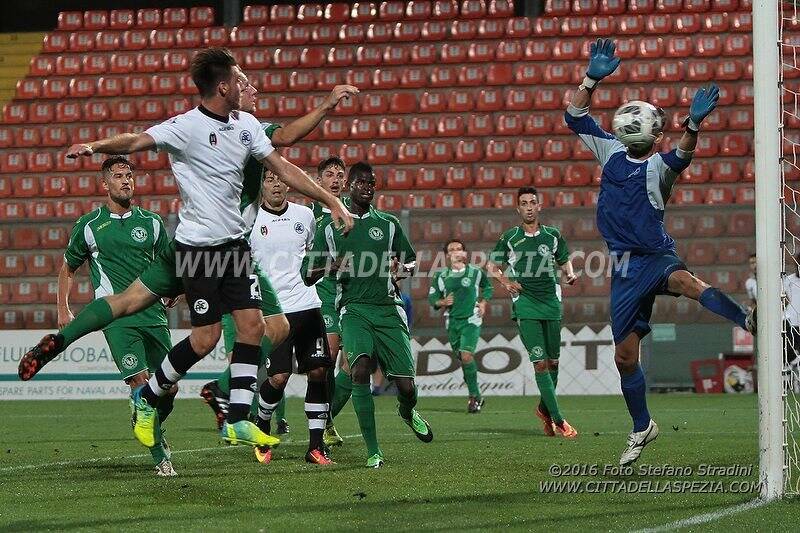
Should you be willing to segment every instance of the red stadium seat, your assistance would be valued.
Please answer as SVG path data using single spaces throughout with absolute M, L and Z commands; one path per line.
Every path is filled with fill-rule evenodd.
M 109 20 L 108 27 L 111 29 L 123 30 L 133 27 L 135 22 L 135 14 L 133 10 L 125 9 L 121 9 L 117 10 L 111 10 L 109 14 Z
M 294 92 L 304 92 L 312 90 L 316 86 L 316 81 L 312 73 L 307 71 L 293 71 L 290 76 L 289 83 L 289 89 Z
M 96 32 L 77 32 L 71 34 L 69 38 L 69 51 L 74 52 L 87 52 L 95 49 Z
M 407 88 L 421 88 L 427 85 L 428 82 L 427 78 L 427 74 L 424 68 L 420 67 L 409 67 L 402 70 L 400 81 L 400 86 Z
M 580 52 L 580 45 L 575 41 L 558 41 L 553 48 L 552 53 L 554 59 L 559 60 L 573 60 L 578 59 Z
M 272 24 L 285 25 L 293 23 L 296 17 L 295 6 L 291 5 L 272 5 L 269 14 L 269 19 Z M 263 23 L 253 23 L 259 25 Z
M 415 187 L 419 189 L 428 190 L 440 189 L 444 184 L 444 174 L 442 169 L 438 168 L 420 168 L 417 172 L 415 183 Z M 429 148 L 429 154 L 436 149 Z M 450 146 L 448 142 L 447 144 L 448 148 Z
M 727 235 L 732 236 L 752 237 L 755 232 L 755 218 L 753 212 L 737 212 L 731 214 L 727 226 Z
M 365 40 L 365 36 L 363 26 L 356 24 L 342 24 L 338 32 L 338 44 L 345 44 L 360 43 Z M 334 32 L 333 38 L 336 39 L 336 35 Z
M 552 130 L 550 120 L 548 116 L 543 114 L 532 114 L 525 120 L 525 134 L 530 135 L 541 135 L 549 133 Z M 560 116 L 558 120 L 563 121 Z
M 270 26 L 263 26 L 257 29 L 256 42 L 260 45 L 268 46 L 282 44 L 284 37 L 284 33 L 281 28 Z
M 490 19 L 488 20 L 482 20 L 478 26 L 478 36 L 483 39 L 498 39 L 503 37 L 505 33 L 505 25 L 502 21 Z M 441 27 L 445 27 L 443 23 Z
M 103 74 L 108 70 L 108 56 L 92 54 L 84 56 L 82 63 L 82 74 L 92 75 Z M 87 82 L 94 82 L 94 80 L 87 80 Z
M 542 160 L 565 160 L 569 158 L 570 154 L 570 142 L 558 139 L 548 139 L 545 143 L 542 155 Z
M 626 4 L 625 0 L 601 0 L 599 7 L 599 13 L 602 14 L 612 15 L 625 13 L 626 8 Z
M 549 16 L 557 16 L 568 15 L 571 10 L 571 2 L 568 0 L 546 0 L 544 7 L 544 13 Z
M 71 31 L 81 29 L 83 26 L 83 12 L 79 11 L 67 11 L 58 13 L 57 25 L 57 29 L 64 31 Z
M 486 14 L 486 6 L 483 0 L 463 0 L 461 4 L 460 16 L 464 19 L 477 19 L 484 18 Z
M 354 59 L 354 55 L 352 49 L 340 47 L 331 47 L 328 54 L 327 61 L 329 67 L 340 67 L 353 65 Z
M 589 26 L 592 35 L 605 36 L 615 35 L 617 28 L 615 18 L 611 16 L 595 16 L 591 18 Z
M 490 115 L 482 114 L 477 114 L 471 113 L 468 120 L 466 136 L 488 136 L 495 132 Z
M 318 4 L 305 4 L 298 6 L 296 18 L 299 23 L 314 23 L 321 22 L 325 16 L 325 12 L 322 5 Z M 337 6 L 341 6 L 341 4 L 337 4 Z
M 477 188 L 484 188 L 493 189 L 503 187 L 503 182 L 504 172 L 502 168 L 496 167 L 488 167 L 480 166 L 476 173 L 474 186 Z
M 504 114 L 497 117 L 496 130 L 496 134 L 502 136 L 517 136 L 522 134 L 524 126 L 523 118 L 517 114 Z
M 731 157 L 732 156 L 743 156 L 749 154 L 750 146 L 748 140 L 744 135 L 731 133 L 733 134 L 728 134 L 723 137 L 720 149 L 720 153 L 725 156 Z
M 109 73 L 116 74 L 120 74 L 133 72 L 136 68 L 137 55 L 130 53 L 121 53 L 119 54 L 112 54 L 109 64 Z
M 417 111 L 417 101 L 415 93 L 395 93 L 391 95 L 390 104 L 390 112 L 394 114 L 409 114 Z
M 0 155 L 0 172 L 5 173 L 17 173 L 24 172 L 27 166 L 25 154 L 17 152 L 6 152 L 1 154 Z
M 431 69 L 430 80 L 430 87 L 449 87 L 457 85 L 457 74 L 454 67 L 446 66 L 435 66 Z
M 576 164 L 572 165 L 568 165 L 565 169 L 563 180 L 563 185 L 566 187 L 581 187 L 590 185 L 592 180 L 592 172 L 588 166 L 581 164 Z
M 682 7 L 682 0 L 656 0 L 655 11 L 661 13 L 677 13 L 681 11 Z
M 381 193 L 377 200 L 377 205 L 378 209 L 386 211 L 400 211 L 403 207 L 403 195 L 395 194 L 391 194 Z
M 748 33 L 752 32 L 752 14 L 749 12 L 740 12 L 736 13 L 730 13 L 731 18 L 729 27 L 731 31 Z
M 734 200 L 734 195 L 732 189 L 725 187 L 711 187 L 706 190 L 705 197 L 705 203 L 711 205 L 725 205 L 732 204 Z
M 372 43 L 381 43 L 388 42 L 394 39 L 394 24 L 383 22 L 377 22 L 369 25 L 367 29 L 366 37 L 365 41 Z
M 714 35 L 699 36 L 695 41 L 695 55 L 702 57 L 716 57 L 722 54 L 723 48 L 722 43 L 718 36 Z M 748 42 L 748 48 L 749 46 L 749 40 Z
M 483 156 L 483 150 L 482 143 L 477 140 L 460 140 L 457 144 L 455 156 L 456 161 L 468 163 L 469 162 L 475 162 L 481 160 Z
M 97 96 L 119 96 L 123 91 L 123 82 L 121 78 L 115 77 L 100 77 L 97 83 Z
M 121 48 L 125 50 L 145 50 L 149 45 L 149 32 L 138 29 L 136 30 L 127 30 L 123 32 L 120 40 Z
M 64 79 L 54 78 L 52 79 L 47 79 L 42 82 L 41 96 L 44 98 L 65 98 L 69 91 L 69 82 Z
M 378 11 L 378 16 L 380 20 L 389 21 L 394 21 L 401 20 L 405 14 L 405 4 L 400 1 L 390 0 L 381 2 Z
M 509 161 L 512 157 L 513 153 L 513 149 L 510 141 L 506 140 L 498 140 L 492 139 L 487 142 L 485 160 L 492 162 Z
M 391 190 L 408 190 L 414 188 L 414 181 L 415 179 L 413 170 L 406 168 L 390 168 L 387 174 L 387 178 L 386 187 Z
M 42 84 L 51 80 L 46 80 L 42 81 L 37 79 L 21 79 L 16 84 L 16 98 L 21 99 L 32 99 L 39 98 L 41 93 Z M 63 86 L 63 81 L 59 80 Z M 49 98 L 53 96 L 46 96 Z
M 426 0 L 411 0 L 406 4 L 405 15 L 405 20 L 430 20 L 432 13 L 432 7 L 430 2 Z
M 561 108 L 561 100 L 559 92 L 553 89 L 541 89 L 536 91 L 535 98 L 535 109 L 553 110 Z
M 48 276 L 55 273 L 54 259 L 52 254 L 43 253 L 29 254 L 25 258 L 25 271 L 26 275 L 35 276 Z M 57 287 L 57 282 L 53 281 L 51 283 L 54 287 Z
M 14 181 L 13 189 L 14 197 L 21 198 L 31 198 L 40 196 L 41 194 L 40 186 L 38 177 L 21 177 Z
M 14 304 L 30 304 L 35 303 L 39 300 L 38 289 L 38 285 L 28 282 L 12 281 L 9 286 L 9 303 Z
M 711 3 L 710 0 L 683 0 L 683 11 L 696 13 L 708 11 Z
M 34 201 L 29 204 L 28 209 L 28 218 L 32 219 L 41 220 L 49 219 L 54 217 L 54 204 L 49 201 Z
M 386 95 L 378 93 L 379 94 L 370 94 L 364 97 L 362 103 L 361 112 L 364 114 L 383 114 L 387 112 L 389 108 L 389 100 Z
M 729 25 L 728 13 L 712 13 L 705 16 L 703 20 L 703 24 L 705 32 L 720 33 L 728 31 Z
M 525 51 L 525 59 L 529 61 L 544 61 L 550 59 L 552 54 L 550 45 L 548 42 L 540 40 L 531 40 L 526 44 Z
M 478 26 L 476 22 L 472 20 L 457 20 L 452 22 L 450 29 L 450 38 L 454 40 L 474 40 L 477 36 Z
M 421 24 L 414 22 L 398 22 L 395 27 L 393 34 L 395 40 L 402 42 L 409 42 L 418 41 L 421 36 Z
M 169 49 L 175 46 L 176 35 L 174 30 L 164 29 L 153 29 L 149 35 L 150 49 Z
M 457 0 L 433 0 L 433 5 L 431 18 L 438 20 L 448 20 L 457 18 L 459 14 L 458 4 Z
M 29 127 L 24 127 L 17 129 L 13 137 L 13 143 L 17 148 L 26 147 L 39 147 L 41 144 L 41 136 L 38 127 L 31 126 Z
M 463 136 L 465 129 L 464 119 L 460 116 L 446 116 L 440 118 L 437 125 L 438 136 L 445 137 L 450 137 Z
M 674 17 L 672 32 L 679 34 L 688 34 L 693 35 L 701 32 L 701 19 L 697 14 L 685 13 L 683 14 L 676 14 Z
M 92 122 L 101 122 L 109 120 L 110 112 L 107 103 L 102 101 L 91 101 L 84 106 L 83 117 L 84 120 Z
M 731 129 L 741 129 L 750 130 L 754 128 L 754 121 L 753 110 L 748 108 L 749 109 L 742 109 L 731 111 L 728 117 L 728 127 Z
M 478 192 L 471 192 L 467 194 L 465 207 L 479 209 L 484 209 L 493 207 L 493 200 L 490 193 L 486 191 L 482 191 Z
M 291 68 L 295 67 L 299 64 L 300 56 L 299 51 L 295 49 L 280 48 L 275 50 L 273 57 L 273 65 L 277 68 Z
M 520 139 L 516 144 L 514 154 L 515 160 L 526 161 L 533 161 L 538 160 L 541 156 L 541 151 L 537 142 L 532 139 Z
M 645 32 L 660 35 L 671 33 L 673 24 L 672 16 L 668 14 L 654 14 L 646 17 L 645 22 L 646 27 Z
M 423 162 L 425 154 L 422 143 L 402 143 L 399 148 L 398 152 L 397 161 L 400 164 L 418 164 Z
M 284 41 L 288 45 L 300 45 L 307 44 L 311 38 L 311 30 L 306 26 L 302 26 L 294 25 L 287 28 Z
M 62 53 L 68 48 L 68 39 L 65 33 L 47 33 L 44 38 L 42 50 L 43 53 Z
M 504 187 L 513 188 L 517 188 L 531 185 L 532 179 L 529 168 L 522 166 L 510 166 L 506 168 L 503 185 Z
M 468 50 L 467 46 L 464 44 L 456 42 L 457 43 L 447 43 L 443 44 L 441 49 L 440 60 L 445 63 L 461 63 L 466 62 Z
M 735 192 L 735 203 L 741 205 L 753 205 L 755 202 L 755 191 L 754 187 L 738 187 Z
M 716 263 L 724 265 L 736 265 L 741 264 L 743 258 L 748 256 L 748 246 L 745 242 L 731 241 L 722 241 L 719 245 L 719 250 L 716 259 Z
M 79 74 L 81 69 L 81 60 L 76 56 L 59 56 L 56 61 L 55 72 L 57 75 L 64 76 L 73 76 Z M 66 80 L 58 80 L 66 84 Z
M 40 247 L 47 249 L 62 249 L 66 246 L 70 236 L 70 228 L 62 226 L 57 226 L 55 227 L 48 227 L 42 228 L 38 241 Z
M 580 36 L 584 35 L 588 32 L 589 24 L 588 18 L 578 17 L 573 17 L 569 18 L 562 19 L 560 31 L 562 36 Z
M 132 75 L 125 78 L 124 85 L 124 94 L 128 96 L 140 96 L 148 94 L 150 91 L 150 85 L 151 77 L 144 75 Z
M 572 13 L 576 15 L 592 15 L 598 12 L 598 4 L 597 0 L 573 0 L 572 5 Z
M 742 105 L 753 105 L 754 95 L 753 88 L 752 84 L 745 84 L 738 87 L 736 97 L 736 103 Z
M 627 15 L 622 17 L 618 20 L 617 27 L 618 33 L 625 35 L 638 35 L 644 33 L 645 25 L 644 18 L 640 15 Z
M 205 46 L 223 46 L 228 43 L 229 34 L 227 28 L 223 27 L 208 27 L 203 29 L 203 41 Z
M 349 128 L 346 120 L 342 119 L 326 119 L 323 124 L 323 139 L 328 140 L 342 140 L 348 138 L 349 134 Z
M 24 220 L 26 217 L 25 203 L 21 201 L 9 200 L 11 201 L 4 201 L 0 207 L 0 220 L 8 221 L 19 220 Z
M 30 64 L 29 72 L 31 76 L 45 77 L 53 73 L 55 69 L 55 59 L 49 56 L 39 55 L 41 56 L 36 56 L 31 59 Z
M 510 209 L 516 207 L 516 195 L 511 192 L 502 191 L 496 193 L 494 199 L 493 204 L 495 208 L 500 209 Z
M 723 52 L 725 56 L 743 56 L 751 54 L 751 39 L 749 35 L 737 35 L 735 34 L 727 36 L 724 43 Z
M 546 65 L 543 77 L 543 81 L 546 83 L 557 84 L 566 84 L 570 83 L 571 77 L 571 69 L 566 65 L 562 63 L 551 63 Z
M 468 56 L 468 60 L 471 62 L 491 62 L 494 58 L 494 54 L 496 46 L 485 42 L 479 42 L 477 43 L 471 43 L 469 47 Z
M 70 134 L 71 144 L 76 144 L 87 143 L 97 138 L 97 129 L 93 126 L 79 126 L 71 129 Z M 80 161 L 80 159 L 76 159 L 75 161 Z
M 710 168 L 708 162 L 698 161 L 694 161 L 681 176 L 681 182 L 695 184 L 708 182 L 711 176 Z
M 163 63 L 162 62 L 162 57 L 159 53 L 145 52 L 146 53 L 141 53 L 137 56 L 136 69 L 139 72 L 157 72 L 162 70 Z
M 714 162 L 712 169 L 712 182 L 735 182 L 739 180 L 741 176 L 741 174 L 738 163 L 736 161 L 727 160 Z
M 649 37 L 641 39 L 639 46 L 639 54 L 641 58 L 659 58 L 664 56 L 664 51 L 665 49 L 663 40 L 659 37 Z
M 28 122 L 33 123 L 48 123 L 53 122 L 55 116 L 55 122 L 73 122 L 80 119 L 80 108 L 78 104 L 74 103 L 67 103 L 62 101 L 56 104 L 55 113 L 51 103 L 41 102 L 31 104 L 29 108 L 28 118 Z
M 714 78 L 715 73 L 713 64 L 709 61 L 699 60 L 690 63 L 686 78 L 689 81 L 708 81 Z
M 30 109 L 27 105 L 19 103 L 7 103 L 3 109 L 3 122 L 10 124 L 17 124 L 27 122 L 29 119 L 29 109 L 33 113 L 37 104 L 31 104 Z M 52 107 L 48 105 L 50 112 L 52 118 Z
M 394 146 L 392 143 L 372 143 L 367 152 L 367 159 L 370 164 L 375 165 L 385 165 L 393 163 L 395 159 Z
M 533 176 L 533 184 L 537 187 L 556 187 L 561 185 L 561 167 L 554 165 L 536 165 Z
M 98 31 L 95 36 L 95 50 L 100 51 L 117 51 L 120 47 L 120 33 L 113 31 Z M 101 57 L 105 60 L 104 56 L 93 56 L 96 57 Z M 84 63 L 86 59 L 84 58 Z
M 389 45 L 383 49 L 382 57 L 384 65 L 404 65 L 409 63 L 410 49 L 405 47 L 400 47 Z
M 269 22 L 269 10 L 268 6 L 260 5 L 249 5 L 244 8 L 243 17 L 243 24 L 260 26 Z M 292 18 L 288 20 L 291 22 Z
M 465 189 L 471 187 L 473 183 L 472 173 L 470 167 L 449 167 L 446 174 L 445 183 L 445 187 L 453 189 Z
M 137 27 L 142 28 L 155 28 L 161 25 L 161 11 L 158 9 L 139 9 L 136 14 Z
M 167 8 L 163 10 L 162 27 L 171 28 L 180 28 L 186 26 L 189 20 L 186 8 Z
M 420 101 L 420 112 L 425 113 L 436 113 L 445 111 L 447 107 L 447 100 L 445 95 L 440 92 L 424 92 Z
M 511 89 L 507 92 L 505 100 L 504 108 L 508 110 L 516 110 L 525 111 L 530 110 L 533 106 L 533 96 L 529 90 L 525 89 Z

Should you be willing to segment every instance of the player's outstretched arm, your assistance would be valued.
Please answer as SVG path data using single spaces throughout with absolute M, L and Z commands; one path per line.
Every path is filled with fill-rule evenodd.
M 71 269 L 65 260 L 59 271 L 57 289 L 57 316 L 58 328 L 61 329 L 73 320 L 74 316 L 69 307 L 69 296 L 73 283 L 75 270 Z
M 305 115 L 280 128 L 273 133 L 271 140 L 273 146 L 278 147 L 290 146 L 307 136 L 312 130 L 318 126 L 322 119 L 344 99 L 349 99 L 359 93 L 359 89 L 351 85 L 337 85 L 319 106 Z
M 592 43 L 590 53 L 590 59 L 585 77 L 578 90 L 573 96 L 571 103 L 572 106 L 579 109 L 585 109 L 589 107 L 591 100 L 591 95 L 595 87 L 601 80 L 614 72 L 618 67 L 621 59 L 615 56 L 615 46 L 612 40 L 608 39 L 599 39 L 594 43 Z
M 90 156 L 94 153 L 100 153 L 112 155 L 124 155 L 153 149 L 156 145 L 155 140 L 148 133 L 124 133 L 112 137 L 84 144 L 77 144 L 70 146 L 66 154 L 66 158 L 77 158 L 81 156 Z
M 301 169 L 281 156 L 276 150 L 260 161 L 264 166 L 273 172 L 290 187 L 300 193 L 314 200 L 318 201 L 330 209 L 334 226 L 346 233 L 353 227 L 353 220 L 352 216 L 339 199 L 321 187 Z

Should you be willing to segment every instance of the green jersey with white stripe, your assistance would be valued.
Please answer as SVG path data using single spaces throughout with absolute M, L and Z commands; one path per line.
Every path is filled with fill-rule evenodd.
M 335 306 L 336 288 L 336 279 L 334 275 L 323 276 L 316 284 L 315 288 L 323 306 L 328 305 Z M 331 222 L 330 210 L 324 207 L 317 202 L 313 202 L 311 206 L 316 225 L 315 234 L 323 230 L 323 228 Z M 349 196 L 342 199 L 344 205 L 349 208 L 350 202 Z
M 459 319 L 471 318 L 476 315 L 476 305 L 479 300 L 489 300 L 493 292 L 493 288 L 485 271 L 479 267 L 468 264 L 463 268 L 459 270 L 449 268 L 436 272 L 433 277 L 429 293 L 429 304 L 438 309 L 436 302 L 451 294 L 453 295 L 453 304 L 446 312 L 448 318 Z
M 338 310 L 349 304 L 402 305 L 402 301 L 396 291 L 390 272 L 392 258 L 396 257 L 404 264 L 413 263 L 417 257 L 397 218 L 390 214 L 370 207 L 370 211 L 361 216 L 354 215 L 354 226 L 345 237 L 335 229 L 329 215 L 326 223 L 316 231 L 312 249 L 303 262 L 303 272 L 307 272 L 311 262 L 312 268 L 321 268 L 331 257 L 335 259 L 342 258 L 342 263 L 336 274 L 336 294 L 335 303 Z
M 541 225 L 537 234 L 527 234 L 521 226 L 514 227 L 503 233 L 491 255 L 491 261 L 498 265 L 509 264 L 508 278 L 522 285 L 521 293 L 513 300 L 513 318 L 520 319 L 561 320 L 562 316 L 561 293 L 559 284 L 557 266 L 566 263 L 569 257 L 569 251 L 566 242 L 556 227 Z
M 114 214 L 104 205 L 80 217 L 74 227 L 64 257 L 71 270 L 77 270 L 85 261 L 89 260 L 90 278 L 95 291 L 95 299 L 123 292 L 155 258 L 160 251 L 168 247 L 170 240 L 166 232 L 163 221 L 159 215 L 136 206 L 123 215 Z M 109 327 L 167 326 L 167 318 L 163 304 L 159 301 L 151 306 L 133 315 L 116 319 Z

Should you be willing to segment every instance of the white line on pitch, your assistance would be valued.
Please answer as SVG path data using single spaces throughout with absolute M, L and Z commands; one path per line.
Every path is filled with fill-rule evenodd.
M 119 460 L 132 459 L 151 457 L 149 453 L 145 454 L 137 454 L 125 456 L 110 456 L 104 457 L 62 461 L 46 463 L 19 465 L 0 468 L 0 472 L 6 472 L 35 469 L 53 467 L 83 464 L 89 464 Z M 171 455 L 190 453 L 221 451 L 230 450 L 240 448 L 239 446 L 221 446 L 200 448 L 196 449 L 181 449 L 173 451 Z M 285 444 L 303 444 L 308 441 L 292 441 L 286 440 Z M 360 434 L 344 435 L 341 438 L 353 438 L 362 436 Z
M 751 501 L 726 508 L 714 512 L 706 513 L 679 520 L 653 528 L 648 528 L 636 531 L 633 533 L 656 533 L 676 530 L 684 528 L 713 522 L 725 517 L 754 509 L 765 505 L 768 501 L 760 499 L 756 499 Z

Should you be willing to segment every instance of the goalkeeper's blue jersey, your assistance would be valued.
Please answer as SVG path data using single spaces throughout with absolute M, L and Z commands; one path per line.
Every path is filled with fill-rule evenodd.
M 678 175 L 690 165 L 690 153 L 680 158 L 676 150 L 655 154 L 645 160 L 637 160 L 628 156 L 625 146 L 612 134 L 603 130 L 588 113 L 588 108 L 582 110 L 570 105 L 565 115 L 566 123 L 596 157 L 602 168 L 601 182 L 597 210 L 597 226 L 607 245 L 610 253 L 621 254 L 628 252 L 635 254 L 651 254 L 674 250 L 675 242 L 664 228 L 664 209 Z

